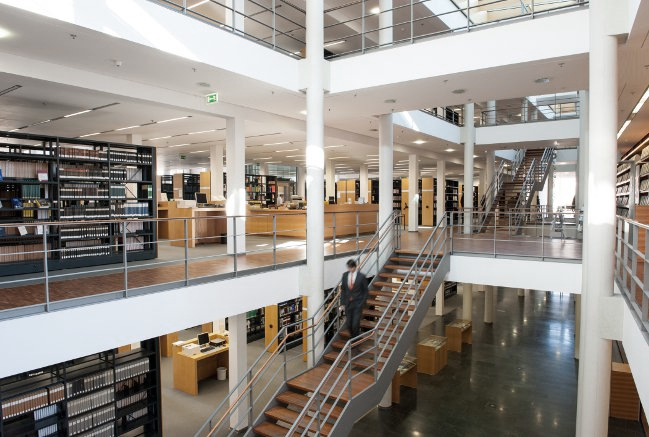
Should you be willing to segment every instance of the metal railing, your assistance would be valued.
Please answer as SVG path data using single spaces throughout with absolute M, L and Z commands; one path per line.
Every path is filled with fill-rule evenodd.
M 467 210 L 450 213 L 450 245 L 452 254 L 467 254 L 497 257 L 511 257 L 534 258 L 542 260 L 582 260 L 583 214 L 579 211 L 548 212 L 545 207 L 505 212 L 492 212 L 482 233 L 465 234 L 463 221 Z M 483 217 L 482 212 L 470 212 L 476 229 Z
M 550 13 L 585 6 L 588 0 L 489 0 L 478 5 L 468 1 L 466 7 L 459 7 L 453 2 L 442 4 L 434 0 L 410 0 L 389 9 L 380 10 L 372 0 L 352 0 L 325 10 L 324 41 L 325 57 L 329 59 L 355 53 L 363 53 L 372 50 L 404 43 L 412 43 L 421 39 L 457 32 L 464 32 L 514 19 L 533 18 Z M 256 42 L 295 58 L 304 57 L 306 26 L 305 10 L 293 2 L 281 0 L 149 0 Z
M 617 216 L 616 223 L 615 275 L 615 279 L 618 286 L 637 319 L 642 325 L 645 337 L 649 342 L 649 259 L 647 255 L 649 251 L 649 226 L 625 217 Z
M 244 216 L 224 216 L 169 219 L 134 218 L 84 221 L 41 221 L 0 224 L 4 250 L 0 252 L 0 289 L 6 297 L 15 292 L 16 299 L 7 298 L 0 306 L 0 320 L 132 296 L 235 277 L 304 263 L 306 256 L 306 214 L 260 213 Z M 325 214 L 325 228 L 324 255 L 329 257 L 360 252 L 366 248 L 378 225 L 378 212 L 337 212 Z M 157 239 L 156 235 L 166 229 L 169 239 Z
M 579 118 L 580 113 L 579 106 L 579 101 L 572 100 L 564 102 L 559 101 L 555 103 L 536 106 L 530 101 L 520 107 L 491 110 L 481 110 L 480 126 L 487 126 L 526 123 L 531 123 Z
M 463 107 L 433 107 L 421 109 L 421 111 L 428 114 L 460 127 L 464 125 L 464 114 Z
M 375 384 L 383 371 L 383 365 L 389 359 L 393 348 L 408 328 L 417 328 L 409 325 L 409 313 L 417 308 L 434 274 L 436 268 L 448 251 L 447 245 L 446 215 L 434 229 L 406 274 L 404 279 L 387 306 L 374 328 L 348 340 L 304 407 L 286 435 L 321 435 L 321 429 L 332 417 L 332 413 L 336 407 L 342 407 L 344 403 L 352 401 L 358 394 L 353 391 L 353 382 L 364 375 L 370 375 Z M 353 371 L 359 365 L 359 360 L 363 360 L 363 370 Z M 365 344 L 370 345 L 364 349 L 359 348 Z
M 208 436 L 236 435 L 241 428 L 253 426 L 255 414 L 264 410 L 254 411 L 261 405 L 265 405 L 272 400 L 276 390 L 296 375 L 290 373 L 289 365 L 296 360 L 310 359 L 312 363 L 317 363 L 328 345 L 342 325 L 343 320 L 338 309 L 342 304 L 338 284 L 334 291 L 315 312 L 313 316 L 282 328 L 257 359 L 244 376 L 224 399 L 195 435 L 199 437 Z M 360 270 L 369 275 L 376 275 L 379 261 L 385 254 L 390 254 L 400 246 L 400 214 L 395 213 L 383 222 L 369 241 L 367 246 L 356 256 Z M 298 342 L 306 341 L 309 337 L 308 346 L 293 356 L 288 355 L 288 350 Z
M 494 177 L 481 199 L 479 205 L 480 210 L 483 211 L 483 216 L 479 225 L 478 232 L 480 232 L 487 221 L 489 212 L 491 212 L 495 200 L 502 187 L 505 176 L 505 162 L 501 161 L 494 174 Z

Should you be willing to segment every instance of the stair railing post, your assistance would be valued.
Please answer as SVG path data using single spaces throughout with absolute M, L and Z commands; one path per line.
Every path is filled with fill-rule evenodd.
M 277 225 L 276 221 L 277 217 L 275 213 L 273 216 L 273 269 L 277 269 Z
M 374 338 L 374 381 L 377 382 L 378 380 L 378 357 L 379 353 L 378 344 L 378 335 L 376 329 L 373 334 Z
M 122 223 L 123 229 L 122 228 L 123 251 L 123 257 L 124 279 L 124 298 L 128 297 L 128 272 L 127 257 L 128 259 L 127 252 L 127 230 L 126 221 Z
M 357 210 L 356 215 L 356 251 L 358 254 L 359 250 L 359 213 Z
M 336 256 L 336 213 L 333 213 L 332 218 L 333 238 L 333 255 Z
M 43 256 L 44 281 L 45 291 L 45 311 L 48 312 L 50 311 L 49 281 L 48 262 L 47 232 L 47 225 L 43 225 L 43 238 L 42 236 L 44 253 Z
M 349 401 L 351 401 L 353 395 L 352 392 L 352 376 L 353 378 L 352 369 L 352 345 L 354 340 L 355 339 L 351 338 L 348 350 L 348 366 L 349 372 L 348 370 L 349 384 Z
M 247 375 L 248 395 L 249 412 L 247 417 L 248 421 L 248 427 L 251 429 L 253 425 L 254 410 L 253 385 L 251 384 L 252 378 L 252 369 L 250 369 Z
M 496 256 L 496 238 L 497 238 L 496 234 L 497 224 L 497 220 L 495 216 L 494 221 L 494 225 L 493 244 L 493 249 L 494 259 Z
M 236 226 L 237 220 L 236 216 L 232 216 L 233 224 L 233 247 L 234 257 L 233 261 L 234 273 L 235 278 L 237 275 L 238 259 L 237 261 L 238 255 L 237 257 L 238 252 L 237 247 L 237 233 Z
M 288 379 L 287 374 L 287 343 L 285 342 L 283 347 L 284 365 L 283 374 L 284 372 L 284 381 L 285 383 Z
M 544 239 L 544 222 L 542 218 L 541 223 L 541 236 L 542 254 L 542 260 L 544 260 L 544 248 L 545 244 Z
M 188 284 L 189 272 L 189 265 L 188 242 L 188 219 L 184 219 L 184 244 L 185 278 L 185 286 L 189 285 Z

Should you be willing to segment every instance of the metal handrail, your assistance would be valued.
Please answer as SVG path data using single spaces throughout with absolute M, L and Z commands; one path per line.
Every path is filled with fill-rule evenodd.
M 497 109 L 493 110 L 487 109 L 481 111 L 481 117 L 480 122 L 482 126 L 494 126 L 506 124 L 532 123 L 580 118 L 580 110 L 579 103 L 570 98 L 570 101 L 560 102 L 553 104 L 555 108 L 552 113 L 548 114 L 544 111 L 539 109 L 530 102 L 525 106 L 518 108 Z
M 247 396 L 252 396 L 251 391 L 255 383 L 264 371 L 268 368 L 269 364 L 283 353 L 286 353 L 285 345 L 289 337 L 295 336 L 309 330 L 313 332 L 328 327 L 319 325 L 330 315 L 331 310 L 340 306 L 340 282 L 336 288 L 337 291 L 326 306 L 327 300 L 323 302 L 314 314 L 321 314 L 316 321 L 315 316 L 296 322 L 302 325 L 299 329 L 287 335 L 287 326 L 282 329 L 269 344 L 249 369 L 255 368 L 268 351 L 271 345 L 278 341 L 277 348 L 266 360 L 262 366 L 253 377 L 249 375 L 250 370 L 246 374 L 206 421 L 196 434 L 197 436 L 209 429 L 208 437 L 219 431 L 225 420 L 231 417 L 234 411 L 240 408 L 239 402 Z M 394 238 L 390 234 L 385 232 L 386 227 L 394 227 L 398 234 L 400 214 L 395 212 L 383 222 L 366 247 L 357 257 L 360 271 L 372 255 L 380 256 L 379 245 L 383 238 Z M 229 407 L 224 413 L 220 414 L 220 418 L 216 424 L 212 426 L 211 422 L 225 406 L 226 401 L 229 401 Z M 252 419 L 252 411 L 248 411 L 248 419 Z M 247 385 L 241 390 L 241 385 L 247 380 Z M 315 354 L 316 345 L 312 344 L 312 349 Z M 231 401 L 235 395 L 237 399 Z
M 410 295 L 413 285 L 417 288 L 413 295 L 415 307 L 419 302 L 421 295 L 419 291 L 423 282 L 417 281 L 417 277 L 430 275 L 437 259 L 446 255 L 446 214 L 444 214 L 420 251 L 401 284 L 387 306 L 383 314 L 376 323 L 375 327 L 355 338 L 350 338 L 340 352 L 338 356 L 314 391 L 314 395 L 309 400 L 304 407 L 286 435 L 294 435 L 298 427 L 305 428 L 301 435 L 313 432 L 312 427 L 316 419 L 320 417 L 322 404 L 327 403 L 332 391 L 343 375 L 348 373 L 349 368 L 349 376 L 341 391 L 342 394 L 349 386 L 349 400 L 352 400 L 351 385 L 354 378 L 351 369 L 353 359 L 352 348 L 361 343 L 367 341 L 371 335 L 374 339 L 374 364 L 364 369 L 359 375 L 373 370 L 375 383 L 382 370 L 378 368 L 379 361 L 397 331 L 407 311 L 399 311 L 403 307 L 404 299 Z M 315 400 L 321 392 L 325 382 L 331 379 L 332 375 L 335 370 L 339 371 L 338 377 L 327 394 L 320 398 L 317 410 L 312 408 Z M 394 328 L 390 333 L 387 341 L 382 341 L 390 324 L 398 312 L 402 314 L 397 324 L 393 324 Z M 437 242 L 444 244 L 444 252 L 441 256 L 437 251 Z M 331 409 L 340 402 L 340 395 L 332 399 Z M 305 425 L 300 425 L 308 413 L 312 419 Z M 389 321 L 382 326 L 386 313 L 392 313 Z M 319 418 L 315 432 L 319 435 L 322 422 Z M 347 361 L 343 367 L 339 367 L 341 361 L 344 356 L 348 357 Z M 429 251 L 427 249 L 433 239 L 436 239 Z M 406 282 L 410 280 L 407 290 L 403 291 Z M 427 271 L 423 273 L 425 266 L 428 266 Z M 325 421 L 329 416 L 330 412 L 325 418 Z M 410 281 L 411 275 L 414 280 Z
M 494 177 L 482 197 L 479 204 L 484 214 L 482 219 L 479 219 L 478 232 L 482 232 L 481 231 L 487 221 L 489 212 L 491 212 L 495 199 L 502 187 L 504 180 L 505 161 L 501 161 L 498 167 L 494 173 Z
M 534 158 L 531 163 L 524 180 L 519 194 L 517 200 L 514 210 L 518 210 L 529 207 L 528 202 L 531 200 L 531 196 L 536 180 L 535 176 L 536 158 Z M 515 217 L 515 223 L 517 228 L 522 220 L 523 214 L 517 214 Z M 523 202 L 525 206 L 522 206 Z

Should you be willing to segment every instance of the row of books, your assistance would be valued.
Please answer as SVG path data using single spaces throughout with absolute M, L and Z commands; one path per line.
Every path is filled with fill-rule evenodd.
M 121 409 L 129 406 L 134 404 L 138 402 L 146 401 L 148 395 L 146 391 L 141 392 L 117 401 L 117 408 Z
M 90 246 L 72 247 L 68 247 L 60 249 L 60 259 L 70 259 L 87 257 L 94 256 L 106 256 L 111 254 L 111 250 L 110 247 L 103 245 L 104 246 L 94 245 L 88 245 Z M 101 242 L 97 240 L 89 240 L 92 242 L 101 244 Z M 74 243 L 89 243 L 87 242 L 71 242 Z
M 96 184 L 75 183 L 73 184 L 60 185 L 60 199 L 85 199 L 94 198 L 109 199 L 109 189 L 100 187 Z M 113 188 L 111 187 L 111 193 Z
M 120 365 L 115 367 L 115 373 L 116 381 L 121 381 L 141 375 L 147 373 L 150 369 L 149 358 L 142 358 L 142 359 L 132 362 Z
M 25 413 L 34 411 L 63 400 L 65 394 L 63 384 L 55 384 L 55 385 L 37 390 L 2 401 L 2 415 L 4 419 L 11 418 Z
M 105 407 L 88 414 L 72 419 L 68 421 L 68 434 L 71 436 L 79 434 L 104 424 L 115 420 L 115 405 L 111 405 L 106 407 Z
M 60 208 L 60 219 L 87 219 L 91 220 L 98 219 L 110 219 L 111 210 L 109 206 L 98 206 L 94 205 L 90 206 L 84 205 L 71 205 Z
M 112 370 L 108 370 L 102 372 L 86 376 L 67 383 L 68 397 L 72 397 L 78 394 L 82 394 L 111 384 L 114 382 L 114 376 Z
M 152 164 L 152 153 L 140 151 L 136 152 L 117 151 L 111 150 L 110 153 L 106 150 L 100 150 L 79 148 L 61 147 L 59 150 L 59 157 L 73 159 L 77 158 L 81 159 L 101 161 L 106 161 L 109 159 L 114 162 L 140 164 Z
M 24 184 L 26 185 L 22 185 L 22 198 L 25 199 L 37 199 L 41 197 L 41 185 L 30 185 Z
M 56 435 L 58 434 L 58 425 L 59 424 L 55 423 L 42 428 L 38 430 L 38 437 L 44 437 Z
M 115 429 L 113 424 L 107 424 L 92 430 L 86 433 L 77 435 L 80 437 L 115 437 Z
M 17 245 L 6 245 L 0 246 L 0 263 L 19 262 L 33 260 L 42 260 L 44 251 L 43 248 L 43 244 L 21 244 Z
M 125 169 L 113 168 L 109 169 L 90 165 L 78 165 L 74 166 L 61 166 L 59 169 L 59 179 L 77 179 L 100 180 L 112 180 L 123 181 L 127 180 L 127 173 Z
M 121 204 L 112 205 L 113 209 L 113 216 L 118 217 L 149 217 L 149 202 L 130 202 Z
M 38 410 L 34 411 L 34 420 L 38 421 L 58 414 L 59 409 L 57 404 L 52 404 Z
M 112 385 L 111 387 L 98 391 L 76 399 L 68 400 L 67 405 L 67 414 L 69 418 L 80 414 L 114 402 L 115 396 L 114 388 Z
M 137 251 L 144 250 L 145 248 L 145 244 L 140 238 L 142 237 L 128 237 L 126 240 L 126 250 L 129 251 Z
M 0 170 L 2 177 L 21 178 L 38 178 L 38 173 L 47 173 L 47 163 L 41 162 L 6 161 L 0 161 Z
M 60 231 L 61 239 L 64 240 L 87 238 L 100 238 L 109 236 L 109 224 L 101 224 L 99 225 L 87 225 L 65 226 L 61 226 Z

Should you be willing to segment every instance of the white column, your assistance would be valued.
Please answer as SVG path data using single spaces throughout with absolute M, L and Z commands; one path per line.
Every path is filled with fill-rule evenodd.
M 440 222 L 445 211 L 445 183 L 446 165 L 445 161 L 439 160 L 437 162 L 437 167 L 436 169 L 437 173 L 436 200 L 436 211 L 437 223 Z
M 443 316 L 444 314 L 444 282 L 442 282 L 436 293 L 435 310 L 435 314 L 439 316 Z
M 127 144 L 138 145 L 142 145 L 142 135 L 136 134 L 127 134 L 126 137 L 126 142 Z
M 368 167 L 365 163 L 360 166 L 359 172 L 360 196 L 364 199 L 366 203 L 371 203 L 371 199 L 369 197 L 369 186 Z
M 379 403 L 379 407 L 382 408 L 390 408 L 392 405 L 392 384 L 390 384 L 387 389 Z
M 323 47 L 324 31 L 324 17 L 323 0 L 313 0 L 308 3 L 306 13 L 307 65 L 309 72 L 306 96 L 307 100 L 306 133 L 307 199 L 307 243 L 306 254 L 307 258 L 305 288 L 308 298 L 307 316 L 317 319 L 320 315 L 318 311 L 324 301 L 324 203 L 322 197 L 324 189 L 324 67 Z M 316 349 L 316 355 L 319 356 L 323 348 L 321 339 L 324 332 L 320 330 L 314 334 L 316 348 L 310 335 L 307 340 L 309 350 Z M 313 365 L 313 354 L 308 354 L 309 366 Z
M 245 1 L 241 0 L 225 0 L 225 6 L 230 9 L 225 10 L 225 16 L 226 26 L 234 29 L 238 33 L 244 33 L 244 25 Z
M 228 217 L 236 216 L 240 217 L 235 220 L 228 218 L 227 223 L 227 231 L 228 235 L 227 244 L 227 251 L 230 255 L 235 253 L 235 234 L 236 236 L 236 253 L 245 253 L 245 226 L 246 204 L 245 179 L 245 143 L 244 120 L 239 118 L 230 118 L 226 120 L 226 148 L 227 170 L 227 190 L 226 213 Z
M 464 147 L 464 209 L 470 211 L 473 209 L 473 186 L 474 154 L 475 136 L 474 113 L 474 103 L 464 104 L 464 138 L 465 142 Z M 468 212 L 464 214 L 464 234 L 471 234 L 472 213 Z
M 488 188 L 493 181 L 495 173 L 495 151 L 491 150 L 487 151 L 485 159 L 486 185 Z
M 392 0 L 379 0 L 379 7 L 380 11 L 379 20 L 379 28 L 382 30 L 379 30 L 379 45 L 383 46 L 392 44 L 393 40 L 393 21 Z
M 587 166 L 588 162 L 588 139 L 589 135 L 588 128 L 588 108 L 589 96 L 588 91 L 582 90 L 579 93 L 580 128 L 578 154 L 578 173 L 577 184 L 576 207 L 578 210 L 583 208 L 587 190 L 587 178 L 588 170 Z
M 462 302 L 463 300 L 462 313 L 462 319 L 467 320 L 472 320 L 472 297 L 473 299 L 472 290 L 472 284 L 465 283 L 463 286 L 463 297 Z
M 589 131 L 588 154 L 588 185 L 586 194 L 583 259 L 583 277 L 587 279 L 587 289 L 582 289 L 580 355 L 578 377 L 578 394 L 576 435 L 582 437 L 604 437 L 608 435 L 608 423 L 610 394 L 611 352 L 611 341 L 601 337 L 599 320 L 604 309 L 602 299 L 612 295 L 614 284 L 613 263 L 601 261 L 611 258 L 615 250 L 615 194 L 617 151 L 617 39 L 606 32 L 611 12 L 615 5 L 603 0 L 592 0 L 589 7 L 590 21 L 589 88 Z
M 327 201 L 331 198 L 329 197 L 333 197 L 337 203 L 337 199 L 335 199 L 336 192 L 335 187 L 335 170 L 334 161 L 331 159 L 327 159 L 326 162 L 325 172 L 326 182 L 325 186 L 326 190 L 326 199 Z
M 409 191 L 408 195 L 409 199 L 408 206 L 408 232 L 417 232 L 419 225 L 419 204 L 420 202 L 418 189 L 419 173 L 418 156 L 415 154 L 409 154 Z
M 302 199 L 306 199 L 305 174 L 305 168 L 300 166 L 296 167 L 296 191 L 297 195 L 302 197 Z
M 491 101 L 487 101 L 487 115 L 485 119 L 487 125 L 492 125 L 496 124 L 496 101 L 494 100 L 489 100 Z
M 245 375 L 248 369 L 247 358 L 247 342 L 246 313 L 228 317 L 229 345 L 228 358 L 229 362 L 228 375 L 229 391 L 235 390 L 238 383 Z M 246 408 L 248 407 L 248 403 L 247 399 L 243 399 L 239 407 L 230 418 L 230 426 L 239 430 L 246 428 L 248 424 Z M 237 392 L 230 398 L 231 406 L 238 399 L 239 392 Z M 246 384 L 243 384 L 240 389 L 244 388 Z
M 554 204 L 553 200 L 554 190 L 554 164 L 550 162 L 550 166 L 547 181 L 547 204 L 548 212 L 554 212 Z
M 494 313 L 494 292 L 495 287 L 491 286 L 485 286 L 485 290 L 484 319 L 484 323 L 493 323 Z
M 393 118 L 392 114 L 388 114 L 379 116 L 379 223 L 384 223 L 393 213 Z M 386 262 L 390 255 L 389 251 L 385 251 L 380 261 L 380 266 Z
M 223 197 L 224 194 L 223 189 L 223 145 L 212 145 L 210 148 L 210 185 L 212 200 L 216 197 L 219 196 Z

